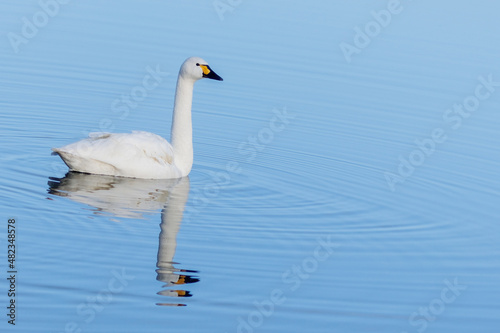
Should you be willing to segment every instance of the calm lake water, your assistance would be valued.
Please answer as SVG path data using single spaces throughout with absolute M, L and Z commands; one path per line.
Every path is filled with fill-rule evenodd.
M 411 1 L 302 2 L 296 1 L 186 1 L 173 4 L 157 1 L 6 1 L 0 3 L 0 41 L 1 213 L 1 276 L 2 332 L 497 332 L 500 325 L 500 209 L 500 125 L 499 6 L 497 2 Z M 193 107 L 195 163 L 189 178 L 174 180 L 141 180 L 72 173 L 50 149 L 81 139 L 90 132 L 146 130 L 169 138 L 174 91 L 179 65 L 189 56 L 202 56 L 225 81 L 204 80 L 196 84 Z M 7 219 L 16 219 L 16 298 L 8 297 Z M 11 299 L 15 300 L 15 328 L 6 316 Z M 156 83 L 145 87 L 146 76 Z

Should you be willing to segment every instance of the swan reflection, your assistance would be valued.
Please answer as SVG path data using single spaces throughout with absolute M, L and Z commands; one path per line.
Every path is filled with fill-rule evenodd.
M 143 218 L 143 214 L 150 214 L 161 209 L 161 219 L 157 260 L 157 280 L 164 283 L 163 288 L 158 294 L 169 297 L 192 297 L 191 293 L 186 290 L 174 289 L 186 284 L 195 283 L 200 280 L 195 276 L 198 272 L 194 270 L 176 269 L 174 259 L 177 235 L 179 231 L 190 188 L 189 178 L 156 180 L 126 178 L 70 172 L 63 178 L 50 178 L 48 193 L 54 195 L 70 198 L 72 200 L 92 206 L 95 214 L 110 214 L 117 217 L 130 218 Z M 183 306 L 186 304 L 176 303 L 156 303 L 162 306 Z

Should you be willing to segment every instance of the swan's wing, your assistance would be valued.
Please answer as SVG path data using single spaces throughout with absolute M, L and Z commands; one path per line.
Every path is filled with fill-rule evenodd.
M 124 141 L 129 144 L 134 145 L 143 152 L 146 156 L 151 158 L 155 160 L 159 163 L 166 163 L 172 165 L 173 163 L 174 152 L 173 148 L 169 142 L 162 137 L 155 134 L 149 132 L 139 131 L 133 131 Z
M 152 133 L 140 131 L 135 131 L 131 133 L 90 133 L 88 138 L 79 141 L 60 148 L 52 149 L 57 153 L 66 161 L 63 154 L 69 154 L 74 158 L 96 161 L 112 166 L 118 170 L 122 170 L 130 168 L 140 168 L 160 166 L 164 167 L 173 164 L 173 148 L 164 138 Z

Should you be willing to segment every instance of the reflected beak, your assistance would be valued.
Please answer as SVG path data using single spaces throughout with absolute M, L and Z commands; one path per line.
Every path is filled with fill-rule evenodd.
M 203 71 L 203 77 L 206 78 L 222 81 L 224 80 L 217 74 L 207 65 L 200 65 Z

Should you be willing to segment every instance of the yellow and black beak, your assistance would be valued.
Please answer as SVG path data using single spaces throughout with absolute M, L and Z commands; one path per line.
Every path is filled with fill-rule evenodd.
M 198 64 L 198 66 L 200 66 L 203 72 L 203 77 L 206 78 L 222 81 L 224 80 L 207 65 L 203 64 Z

